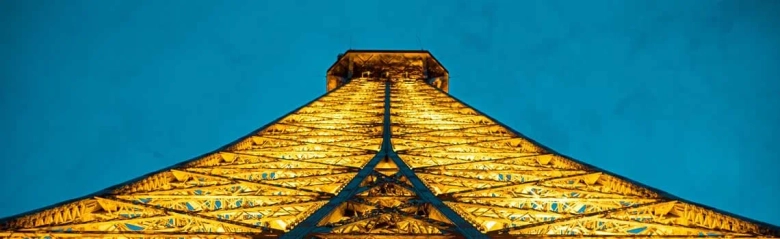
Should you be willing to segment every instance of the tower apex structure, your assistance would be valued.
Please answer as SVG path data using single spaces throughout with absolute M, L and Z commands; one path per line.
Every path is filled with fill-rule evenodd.
M 368 78 L 397 79 L 421 79 L 434 86 L 448 93 L 449 78 L 449 74 L 446 68 L 427 50 L 349 50 L 338 55 L 337 61 L 327 70 L 326 89 L 330 91 L 340 86 L 349 82 L 355 77 Z

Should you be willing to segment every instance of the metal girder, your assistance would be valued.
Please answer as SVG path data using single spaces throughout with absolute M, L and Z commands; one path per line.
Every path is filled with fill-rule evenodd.
M 326 238 L 535 238 L 543 237 L 564 238 L 597 237 L 622 238 L 680 238 L 703 237 L 752 238 L 780 238 L 780 230 L 776 227 L 738 217 L 683 200 L 557 153 L 511 129 L 446 93 L 446 71 L 426 52 L 353 52 L 349 57 L 341 58 L 331 71 L 338 80 L 327 84 L 330 92 L 255 132 L 211 153 L 86 197 L 0 221 L 0 237 L 5 238 Z M 371 77 L 343 78 L 360 69 L 378 71 Z M 421 72 L 437 79 L 408 78 Z
M 477 230 L 434 196 L 399 158 L 393 149 L 390 110 L 392 106 L 391 83 L 385 80 L 385 110 L 383 128 L 383 140 L 381 150 L 350 182 L 346 188 L 327 204 L 282 238 L 299 238 L 314 232 L 328 232 L 335 235 L 366 233 L 370 235 L 393 234 L 456 235 L 468 238 L 479 238 L 485 236 Z

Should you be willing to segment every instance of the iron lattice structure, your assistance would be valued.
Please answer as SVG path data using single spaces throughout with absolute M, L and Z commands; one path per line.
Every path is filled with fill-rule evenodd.
M 559 154 L 523 136 L 448 94 L 448 72 L 428 51 L 350 51 L 339 56 L 338 61 L 328 70 L 326 94 L 272 123 L 231 144 L 205 155 L 89 196 L 2 220 L 0 237 L 9 238 L 392 238 L 400 237 L 421 238 L 603 237 L 626 238 L 658 237 L 669 238 L 706 237 L 780 237 L 779 228 L 725 213 L 672 196 Z

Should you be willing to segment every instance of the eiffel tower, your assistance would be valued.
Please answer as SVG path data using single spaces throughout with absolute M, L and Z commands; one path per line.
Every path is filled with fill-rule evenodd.
M 529 139 L 448 94 L 448 71 L 428 51 L 366 51 L 348 50 L 327 71 L 326 94 L 236 141 L 204 155 L 93 194 L 0 221 L 0 237 L 6 238 L 530 238 L 554 237 L 669 238 L 711 237 L 780 238 L 780 231 L 777 227 L 737 216 L 678 198 L 560 154 Z

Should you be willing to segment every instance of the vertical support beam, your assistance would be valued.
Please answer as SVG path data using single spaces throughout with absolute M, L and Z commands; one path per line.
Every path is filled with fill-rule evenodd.
M 353 62 L 351 57 L 347 56 L 348 57 L 347 62 L 348 60 L 348 70 L 346 79 L 344 79 L 344 84 L 345 84 L 351 81 L 354 76 L 354 62 Z
M 298 224 L 291 230 L 279 237 L 283 239 L 294 239 L 303 238 L 312 233 L 318 233 L 317 228 L 320 221 L 327 216 L 340 205 L 357 194 L 361 184 L 369 174 L 370 175 L 378 163 L 387 156 L 387 151 L 391 147 L 388 139 L 383 135 L 383 141 L 380 150 L 363 168 L 359 170 L 357 174 L 336 196 L 332 198 L 324 205 Z M 384 119 L 385 130 L 387 125 L 389 125 L 389 113 L 388 96 L 385 94 L 385 110 Z M 386 130 L 384 134 L 388 134 Z
M 425 58 L 423 60 L 423 75 L 425 80 L 428 80 L 429 78 L 429 65 L 428 63 L 429 59 Z
M 466 238 L 488 238 L 488 237 L 446 205 L 430 191 L 430 190 L 397 154 L 392 147 L 392 134 L 390 114 L 391 105 L 391 82 L 386 82 L 385 101 L 384 137 L 382 149 L 386 152 L 387 156 L 395 163 L 399 170 L 398 174 L 406 177 L 412 185 L 416 194 L 420 197 L 422 201 L 430 203 L 434 207 L 451 221 L 459 232 Z

